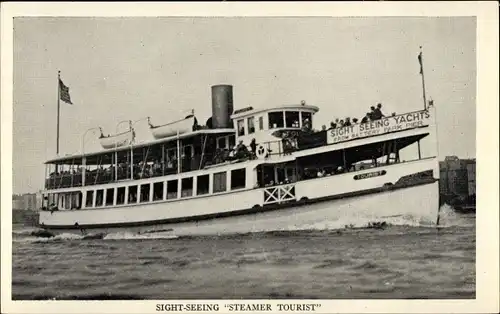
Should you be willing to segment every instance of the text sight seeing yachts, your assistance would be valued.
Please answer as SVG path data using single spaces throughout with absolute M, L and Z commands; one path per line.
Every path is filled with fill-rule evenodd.
M 153 126 L 151 119 L 147 119 L 153 140 L 136 144 L 134 126 L 131 122 L 128 131 L 109 136 L 100 135 L 102 151 L 55 158 L 46 162 L 46 175 L 43 206 L 38 225 L 51 233 L 107 234 L 115 232 L 164 233 L 174 235 L 204 235 L 306 229 L 315 226 L 335 226 L 336 222 L 361 227 L 368 222 L 379 222 L 396 217 L 411 217 L 423 223 L 436 224 L 439 204 L 438 193 L 439 170 L 436 151 L 424 156 L 421 150 L 421 140 L 430 140 L 437 149 L 435 110 L 430 101 L 424 110 L 389 116 L 377 115 L 378 108 L 362 120 L 332 122 L 329 127 L 316 130 L 314 122 L 320 109 L 303 101 L 296 104 L 258 109 L 249 107 L 233 111 L 233 88 L 229 85 L 212 86 L 212 115 L 203 125 L 192 111 L 174 122 Z M 400 161 L 400 151 L 413 146 L 414 158 Z

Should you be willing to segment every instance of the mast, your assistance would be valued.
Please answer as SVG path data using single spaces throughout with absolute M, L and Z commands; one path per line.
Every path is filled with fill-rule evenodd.
M 57 140 L 56 147 L 56 155 L 59 155 L 59 146 L 60 126 L 59 128 L 60 122 L 60 71 L 58 71 L 57 91 L 57 127 L 56 142 Z
M 420 72 L 422 81 L 423 99 L 424 105 L 424 109 L 425 111 L 427 107 L 426 94 L 425 83 L 424 74 L 423 63 L 423 59 L 422 46 L 420 46 L 420 54 L 419 52 L 418 58 L 420 65 Z

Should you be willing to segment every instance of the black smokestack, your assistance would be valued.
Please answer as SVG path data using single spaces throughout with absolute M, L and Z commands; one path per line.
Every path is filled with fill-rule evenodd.
M 233 112 L 233 85 L 213 85 L 212 88 L 212 122 L 213 128 L 233 128 L 233 126 L 230 117 Z

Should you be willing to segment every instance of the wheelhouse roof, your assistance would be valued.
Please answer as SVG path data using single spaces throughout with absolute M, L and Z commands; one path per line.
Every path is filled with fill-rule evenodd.
M 312 111 L 315 113 L 319 111 L 319 107 L 305 104 L 304 105 L 300 104 L 287 104 L 289 105 L 284 105 L 273 107 L 252 109 L 247 111 L 245 111 L 231 115 L 231 119 L 236 119 L 240 118 L 254 115 L 263 112 L 271 112 L 291 110 L 297 110 Z
M 210 134 L 223 136 L 224 135 L 228 135 L 235 134 L 235 130 L 231 128 L 222 128 L 218 129 L 201 129 L 196 131 L 180 134 L 178 138 L 177 135 L 160 139 L 141 142 L 132 145 L 133 149 L 151 146 L 159 144 L 163 144 L 177 140 L 177 138 L 181 139 L 192 138 L 202 135 L 208 135 Z M 119 147 L 108 149 L 103 149 L 98 151 L 81 154 L 81 153 L 70 155 L 66 155 L 48 160 L 43 164 L 62 164 L 67 163 L 82 164 L 74 160 L 80 160 L 84 157 L 93 157 L 107 154 L 115 152 L 125 151 L 129 151 L 132 146 L 128 145 Z

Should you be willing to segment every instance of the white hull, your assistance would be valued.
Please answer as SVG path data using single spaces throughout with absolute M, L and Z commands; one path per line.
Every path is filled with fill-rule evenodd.
M 340 229 L 346 226 L 359 227 L 365 227 L 370 223 L 377 222 L 412 221 L 419 224 L 431 226 L 435 225 L 438 213 L 438 182 L 386 192 L 356 197 L 291 207 L 267 212 L 194 222 L 157 225 L 145 227 L 110 228 L 101 228 L 86 230 L 87 234 L 99 234 L 129 233 L 136 234 L 156 234 L 150 231 L 155 228 L 158 234 L 170 236 L 238 234 L 256 232 L 319 229 Z M 80 230 L 70 229 L 52 230 L 56 233 L 72 233 L 81 234 Z
M 253 189 L 219 195 L 194 197 L 180 200 L 157 202 L 146 204 L 131 204 L 115 208 L 46 212 L 40 212 L 40 223 L 44 223 L 49 230 L 56 232 L 71 232 L 80 233 L 79 229 L 63 226 L 73 226 L 76 222 L 90 233 L 111 233 L 123 231 L 138 232 L 147 232 L 157 230 L 168 230 L 173 235 L 203 235 L 313 228 L 319 224 L 331 228 L 341 228 L 346 225 L 363 226 L 369 222 L 386 221 L 396 217 L 406 217 L 429 224 L 436 223 L 439 204 L 438 182 L 409 186 L 388 191 L 379 188 L 388 183 L 394 184 L 402 177 L 410 174 L 433 169 L 436 180 L 439 175 L 436 158 L 415 161 L 303 181 L 295 183 L 295 201 L 306 198 L 310 201 L 324 201 L 305 205 L 297 203 L 286 208 L 272 209 L 265 212 L 251 211 L 257 205 L 262 206 L 265 199 L 265 188 Z M 354 181 L 353 176 L 375 171 L 386 171 L 385 175 Z M 189 222 L 181 222 L 190 217 L 198 217 Z M 248 210 L 243 213 L 236 213 L 240 210 Z

